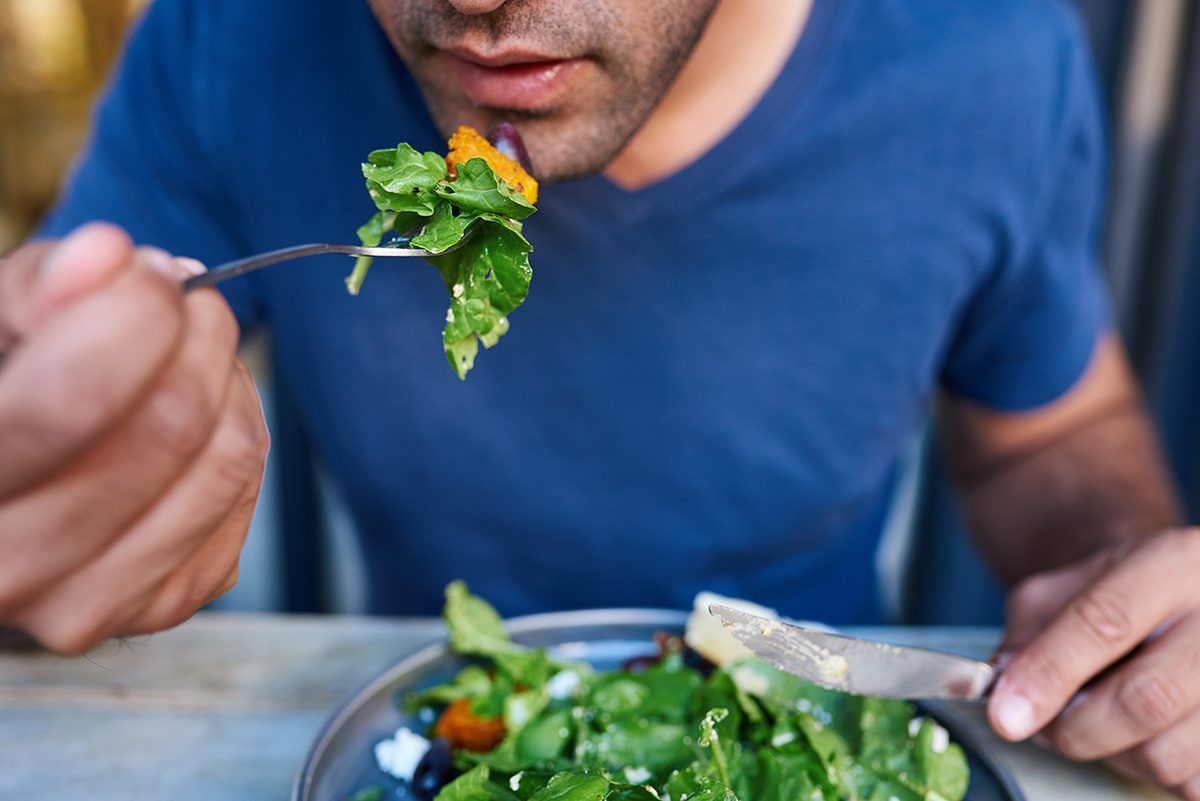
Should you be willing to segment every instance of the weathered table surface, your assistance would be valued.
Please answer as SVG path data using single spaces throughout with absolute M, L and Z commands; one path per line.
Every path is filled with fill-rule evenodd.
M 442 633 L 436 621 L 203 613 L 176 631 L 98 649 L 87 658 L 67 659 L 45 654 L 0 654 L 0 798 L 14 801 L 168 799 L 175 801 L 263 801 L 288 798 L 292 777 L 311 740 L 339 700 L 403 656 Z M 1168 798 L 1163 794 L 1131 785 L 1098 768 L 1068 764 L 1034 747 L 1004 745 L 989 733 L 976 708 L 965 708 L 961 717 L 1015 774 L 1031 801 L 1121 801 Z M 998 633 L 979 629 L 863 629 L 868 635 L 976 655 L 987 654 Z

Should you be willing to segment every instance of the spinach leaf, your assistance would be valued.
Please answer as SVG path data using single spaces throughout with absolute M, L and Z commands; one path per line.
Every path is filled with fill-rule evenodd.
M 610 789 L 605 801 L 659 801 L 660 797 L 656 795 L 644 785 L 628 784 L 614 784 Z
M 784 753 L 764 749 L 757 754 L 758 768 L 753 793 L 747 795 L 758 801 L 793 801 L 797 799 L 827 798 L 814 778 L 823 767 L 808 753 Z
M 405 709 L 413 711 L 430 704 L 447 704 L 463 698 L 476 699 L 487 697 L 492 693 L 493 681 L 485 669 L 477 665 L 468 665 L 457 674 L 453 681 L 414 692 L 405 698 Z
M 855 763 L 848 745 L 834 730 L 807 713 L 799 713 L 796 718 L 799 729 L 804 735 L 811 749 L 824 768 L 824 778 L 819 784 L 827 793 L 836 798 L 852 798 L 856 791 L 854 780 L 855 770 Z
M 451 204 L 442 203 L 438 205 L 432 216 L 419 234 L 410 241 L 411 246 L 424 249 L 435 255 L 442 253 L 460 242 L 466 234 L 468 227 L 477 219 L 468 215 L 456 215 Z
M 530 216 L 536 208 L 520 193 L 498 177 L 484 159 L 475 157 L 462 164 L 458 164 L 456 170 L 457 176 L 454 181 L 442 181 L 435 186 L 437 194 L 459 208 L 468 209 L 480 212 L 491 212 L 518 220 Z
M 498 669 L 509 676 L 517 683 L 527 687 L 535 687 L 541 689 L 551 676 L 562 669 L 563 665 L 550 659 L 543 648 L 523 649 L 519 651 L 494 653 L 493 658 Z
M 542 765 L 561 756 L 572 736 L 573 724 L 570 710 L 564 709 L 543 714 L 529 722 L 517 735 L 516 751 L 523 764 Z
M 459 766 L 491 770 L 480 786 L 490 801 L 655 801 L 655 797 L 695 801 L 962 801 L 969 779 L 965 755 L 932 720 L 913 719 L 913 708 L 905 702 L 860 697 L 816 687 L 752 659 L 715 671 L 706 680 L 674 651 L 646 669 L 584 673 L 570 700 L 552 686 L 560 666 L 541 649 L 526 649 L 511 642 L 496 611 L 458 582 L 447 588 L 447 619 L 455 649 L 491 661 L 490 671 L 478 666 L 462 670 L 452 683 L 424 691 L 424 698 L 471 697 L 474 707 L 505 716 L 507 735 L 489 754 L 455 753 Z M 485 801 L 480 795 L 438 801 Z
M 554 775 L 545 786 L 530 797 L 530 801 L 603 801 L 610 787 L 610 780 L 599 774 L 572 772 L 564 772 Z
M 443 616 L 449 630 L 451 646 L 457 653 L 493 657 L 499 654 L 511 654 L 525 652 L 525 648 L 512 642 L 497 612 L 488 602 L 470 593 L 466 584 L 460 580 L 452 582 L 445 589 L 446 603 L 444 607 Z
M 595 763 L 611 770 L 621 770 L 627 767 L 643 767 L 653 772 L 674 768 L 688 763 L 694 756 L 688 741 L 689 729 L 680 724 L 633 717 L 614 722 L 592 737 L 586 752 Z
M 535 207 L 495 173 L 485 160 L 477 157 L 457 166 L 456 179 L 448 181 L 445 160 L 433 152 L 420 153 L 404 143 L 393 149 L 374 151 L 362 167 L 369 193 L 378 211 L 357 232 L 364 246 L 378 247 L 390 231 L 407 231 L 423 220 L 423 228 L 411 241 L 412 246 L 430 251 L 429 261 L 438 268 L 452 297 L 443 332 L 443 353 L 461 379 L 473 368 L 479 346 L 492 348 L 509 328 L 507 316 L 526 299 L 532 275 L 528 255 L 532 249 L 518 221 L 535 212 Z M 351 295 L 358 294 L 373 261 L 371 257 L 359 257 L 345 283 Z M 463 248 L 447 254 L 452 247 L 462 244 Z
M 380 193 L 394 199 L 394 205 L 411 204 L 429 208 L 429 214 L 437 201 L 434 191 L 437 184 L 447 177 L 447 167 L 444 159 L 434 152 L 420 153 L 407 144 L 401 143 L 396 148 L 373 151 L 362 166 L 363 177 Z M 396 208 L 388 206 L 398 211 L 417 210 L 416 208 Z
M 625 678 L 615 673 L 613 680 L 601 684 L 594 689 L 590 698 L 590 705 L 594 708 L 597 718 L 603 721 L 610 721 L 638 710 L 650 696 L 650 690 L 645 684 L 630 678 Z
M 697 765 L 686 770 L 673 773 L 666 783 L 667 794 L 672 800 L 683 799 L 687 801 L 738 801 L 738 797 L 731 788 L 710 776 L 698 774 Z
M 448 254 L 431 257 L 430 261 L 438 267 L 451 293 L 451 304 L 446 316 L 443 344 L 448 359 L 462 378 L 472 368 L 480 343 L 486 348 L 493 347 L 509 327 L 507 315 L 526 299 L 532 276 L 528 255 L 530 250 L 527 240 L 509 227 L 481 217 L 474 225 L 478 229 L 460 249 Z
M 669 721 L 682 722 L 688 719 L 690 699 L 703 683 L 703 678 L 699 671 L 685 665 L 681 654 L 669 653 L 658 663 L 647 668 L 640 673 L 631 674 L 632 679 L 644 685 L 649 693 L 641 708 L 641 713 L 648 716 L 657 716 Z
M 433 801 L 490 801 L 491 796 L 488 787 L 489 768 L 485 765 L 478 765 L 452 781 L 440 790 Z
M 348 798 L 347 801 L 382 801 L 383 797 L 383 788 L 377 785 L 362 789 Z
M 920 727 L 912 750 L 917 766 L 917 775 L 930 798 L 937 796 L 947 799 L 960 799 L 965 795 L 969 782 L 969 770 L 965 754 L 959 745 L 948 742 L 946 731 L 940 730 L 932 720 L 926 719 Z

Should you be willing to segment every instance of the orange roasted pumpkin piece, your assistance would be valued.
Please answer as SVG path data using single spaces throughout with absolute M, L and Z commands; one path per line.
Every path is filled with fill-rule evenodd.
M 532 204 L 536 204 L 538 195 L 538 183 L 518 162 L 498 150 L 484 137 L 469 126 L 461 126 L 449 139 L 450 152 L 446 155 L 446 162 L 452 178 L 456 173 L 456 165 L 476 157 L 483 158 L 498 176 L 519 192 Z
M 460 699 L 453 702 L 442 712 L 434 726 L 435 735 L 447 739 L 453 748 L 476 752 L 486 752 L 498 745 L 506 734 L 503 719 L 498 717 L 482 717 L 471 711 L 471 703 L 469 699 Z

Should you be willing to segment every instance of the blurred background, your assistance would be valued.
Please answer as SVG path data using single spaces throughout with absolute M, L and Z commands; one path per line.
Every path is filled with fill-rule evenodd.
M 1110 123 L 1111 177 L 1103 262 L 1116 299 L 1120 325 L 1162 431 L 1174 472 L 1194 521 L 1200 511 L 1200 4 L 1189 0 L 1073 0 L 1089 29 Z M 149 0 L 0 0 L 0 253 L 20 243 L 54 199 L 59 184 L 87 131 L 89 110 L 119 52 L 123 34 Z M 274 444 L 263 498 L 242 563 L 241 583 L 219 606 L 244 610 L 357 611 L 362 607 L 362 583 L 348 515 L 312 457 L 304 432 L 271 368 L 268 341 L 247 342 L 246 355 L 262 387 Z M 934 459 L 936 445 L 927 433 L 913 442 L 907 478 L 901 485 L 877 567 L 897 621 L 932 623 L 999 623 L 1000 595 L 960 529 L 948 491 Z

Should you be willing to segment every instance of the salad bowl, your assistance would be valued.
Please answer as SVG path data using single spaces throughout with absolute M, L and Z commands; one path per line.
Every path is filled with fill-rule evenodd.
M 343 703 L 317 735 L 294 779 L 291 801 L 345 801 L 361 788 L 380 783 L 386 788 L 384 798 L 414 801 L 404 785 L 384 776 L 374 762 L 374 744 L 391 736 L 401 725 L 423 730 L 429 723 L 404 712 L 398 701 L 409 693 L 447 681 L 466 663 L 443 642 L 429 645 L 389 668 Z M 505 624 L 515 642 L 532 647 L 543 646 L 556 658 L 588 662 L 600 669 L 614 668 L 629 659 L 656 653 L 653 637 L 656 632 L 682 633 L 687 616 L 683 612 L 647 609 L 611 609 L 541 614 L 509 619 Z M 987 755 L 967 733 L 947 718 L 937 718 L 967 753 L 972 777 L 965 801 L 1024 801 L 1024 797 L 1011 775 Z

